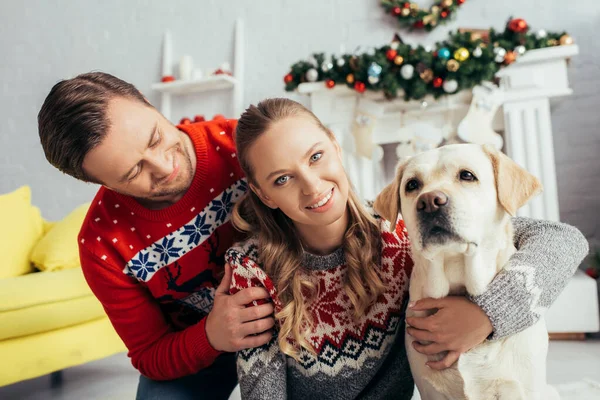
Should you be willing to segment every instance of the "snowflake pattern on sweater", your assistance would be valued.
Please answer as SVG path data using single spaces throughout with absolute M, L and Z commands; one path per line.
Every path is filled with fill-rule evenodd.
M 403 347 L 403 302 L 407 299 L 409 277 L 412 267 L 409 244 L 404 223 L 400 219 L 395 232 L 389 233 L 386 227 L 381 228 L 382 254 L 379 272 L 386 286 L 386 290 L 358 321 L 352 318 L 353 307 L 343 288 L 343 284 L 347 271 L 341 249 L 330 256 L 312 258 L 329 260 L 320 265 L 304 265 L 311 270 L 305 277 L 317 286 L 317 295 L 309 308 L 314 323 L 306 337 L 315 350 L 316 354 L 302 349 L 298 361 L 280 354 L 276 338 L 263 347 L 238 352 L 238 373 L 243 394 L 252 389 L 245 378 L 253 375 L 266 368 L 288 367 L 287 386 L 295 389 L 289 391 L 306 396 L 326 395 L 327 389 L 317 384 L 308 389 L 302 383 L 308 376 L 318 382 L 334 382 L 348 389 L 349 398 L 354 397 L 371 382 L 388 357 L 393 347 Z M 233 271 L 230 293 L 235 293 L 248 287 L 257 286 L 266 288 L 274 304 L 275 312 L 280 311 L 282 306 L 272 281 L 258 265 L 257 243 L 253 238 L 241 244 L 233 247 L 226 253 L 226 260 L 231 264 Z M 383 376 L 388 379 L 394 374 L 396 382 L 410 380 L 410 372 L 407 363 L 400 363 L 401 368 L 388 370 Z M 304 390 L 296 391 L 302 385 Z M 381 220 L 382 226 L 388 223 Z

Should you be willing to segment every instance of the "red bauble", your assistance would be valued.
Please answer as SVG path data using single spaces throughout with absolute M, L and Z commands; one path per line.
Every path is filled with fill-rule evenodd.
M 419 29 L 424 27 L 424 22 L 421 20 L 416 21 L 413 25 L 415 28 L 419 28 Z
M 161 79 L 161 81 L 167 83 L 165 82 L 170 82 L 175 81 L 175 77 L 171 75 L 166 75 L 168 76 L 163 76 Z
M 402 11 L 400 7 L 393 7 L 391 11 L 394 16 L 398 16 L 400 15 Z
M 205 117 L 202 115 L 195 115 L 194 117 L 194 121 L 195 123 L 200 122 L 201 122 L 205 121 Z
M 433 79 L 433 86 L 436 88 L 440 88 L 443 84 L 443 79 L 441 77 L 437 77 Z
M 520 18 L 516 18 L 511 20 L 508 25 L 509 29 L 514 32 L 519 33 L 523 33 L 527 31 L 528 29 L 528 25 L 526 21 L 524 19 Z
M 458 5 L 462 5 L 465 1 L 466 0 L 456 0 L 456 1 Z
M 293 81 L 293 77 L 291 73 L 290 73 L 286 75 L 285 74 L 284 81 L 287 84 Z
M 409 2 L 405 2 L 403 5 L 404 8 L 410 8 L 410 4 Z
M 360 93 L 362 93 L 365 91 L 366 87 L 365 83 L 358 81 L 354 83 L 354 89 Z
M 333 79 L 327 79 L 325 83 L 327 88 L 331 89 L 332 88 L 334 87 L 336 83 L 335 82 Z
M 449 11 L 444 10 L 440 12 L 441 19 L 442 18 L 447 18 L 449 13 L 447 12 Z
M 386 57 L 389 61 L 393 61 L 397 55 L 397 51 L 394 49 L 388 49 L 386 53 Z
M 599 271 L 592 267 L 588 267 L 585 271 L 587 275 L 594 279 L 598 279 L 600 276 Z
M 189 118 L 185 117 L 181 119 L 179 124 L 181 125 L 185 125 L 193 123 L 192 122 Z

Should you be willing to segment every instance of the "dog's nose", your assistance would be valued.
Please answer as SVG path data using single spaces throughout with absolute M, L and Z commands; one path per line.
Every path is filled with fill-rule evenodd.
M 444 193 L 440 191 L 433 191 L 422 194 L 419 198 L 417 204 L 417 211 L 422 212 L 430 213 L 438 211 L 442 207 L 448 204 L 448 196 Z

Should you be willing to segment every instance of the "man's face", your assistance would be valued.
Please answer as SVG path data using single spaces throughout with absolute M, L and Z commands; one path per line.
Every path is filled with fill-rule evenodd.
M 190 186 L 195 172 L 196 155 L 190 138 L 165 119 L 156 109 L 137 100 L 119 97 L 109 100 L 107 112 L 109 123 L 109 130 L 101 142 L 84 157 L 83 169 L 90 176 L 112 190 L 141 200 L 145 203 L 174 203 L 182 197 Z

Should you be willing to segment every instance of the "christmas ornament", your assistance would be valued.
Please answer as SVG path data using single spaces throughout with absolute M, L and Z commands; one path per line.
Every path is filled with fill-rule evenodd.
M 481 47 L 476 47 L 473 51 L 472 53 L 473 57 L 478 58 L 482 56 L 483 52 Z
M 366 87 L 365 83 L 358 81 L 354 84 L 354 89 L 360 93 L 364 93 Z
M 564 35 L 560 37 L 559 41 L 561 45 L 570 45 L 574 43 L 574 42 L 573 38 L 569 35 L 568 34 L 564 34 Z
M 330 71 L 333 67 L 333 64 L 330 62 L 323 62 L 321 65 L 321 70 L 326 73 L 326 72 Z
M 464 0 L 457 0 L 457 4 L 460 5 L 461 5 L 466 1 Z
M 442 59 L 446 59 L 450 58 L 450 54 L 451 54 L 449 49 L 445 47 L 438 49 L 438 57 Z
M 443 84 L 443 88 L 446 93 L 455 93 L 458 88 L 458 83 L 456 80 L 452 79 L 448 80 L 446 80 Z
M 403 8 L 401 12 L 401 15 L 405 17 L 409 16 L 411 14 L 411 10 L 408 8 Z
M 314 82 L 318 80 L 319 75 L 318 71 L 314 68 L 312 68 L 307 71 L 305 76 L 308 82 Z
M 410 64 L 407 64 L 403 65 L 400 71 L 401 76 L 406 80 L 407 80 L 411 79 L 414 75 L 414 66 Z
M 404 58 L 401 56 L 396 56 L 394 59 L 394 63 L 397 65 L 401 65 L 404 61 Z
M 346 62 L 344 58 L 340 58 L 338 59 L 337 59 L 336 63 L 339 68 L 340 66 L 340 68 L 344 66 Z
M 367 73 L 369 77 L 379 77 L 382 71 L 382 67 L 378 64 L 374 62 L 372 62 L 369 66 Z
M 504 57 L 504 62 L 507 66 L 508 65 L 512 63 L 516 60 L 517 56 L 515 52 L 513 51 L 507 51 Z
M 526 47 L 522 45 L 518 45 L 520 46 L 515 47 L 514 52 L 519 56 L 523 55 L 526 51 Z
M 288 73 L 284 78 L 284 82 L 287 84 L 293 81 L 293 75 L 290 73 Z
M 353 84 L 355 80 L 354 75 L 352 74 L 348 74 L 346 77 L 346 82 L 349 84 Z
M 424 27 L 424 22 L 421 20 L 417 21 L 412 25 L 416 28 L 420 29 Z
M 547 32 L 543 29 L 541 29 L 536 32 L 536 38 L 539 39 L 543 39 L 547 37 Z
M 441 77 L 437 77 L 433 79 L 433 87 L 438 88 L 440 88 L 441 87 L 443 83 L 443 79 Z
M 495 47 L 493 51 L 495 56 L 495 62 L 500 63 L 502 63 L 504 60 L 506 54 L 506 50 L 504 48 L 500 47 Z
M 514 32 L 519 33 L 527 32 L 528 28 L 527 22 L 524 19 L 520 18 L 516 18 L 516 19 L 511 20 L 508 24 L 509 29 Z
M 386 58 L 391 61 L 393 61 L 397 55 L 397 50 L 392 49 L 388 49 L 386 53 Z
M 448 17 L 448 11 L 444 10 L 441 13 L 440 11 L 440 16 L 443 20 L 444 19 Z
M 175 77 L 171 75 L 166 75 L 168 76 L 163 76 L 160 81 L 164 83 L 171 82 L 175 81 Z
M 444 0 L 440 3 L 442 7 L 448 8 L 452 6 L 453 1 L 451 0 Z
M 550 39 L 547 41 L 547 45 L 551 47 L 559 45 L 559 41 L 555 39 Z
M 399 16 L 401 14 L 402 10 L 400 7 L 393 7 L 391 13 L 395 16 Z
M 328 79 L 327 81 L 326 79 L 325 85 L 326 83 L 326 87 L 330 89 L 334 87 L 336 83 L 335 82 L 333 79 Z
M 424 71 L 420 73 L 420 78 L 426 83 L 428 83 L 432 81 L 433 77 L 433 71 L 430 69 L 425 69 Z
M 379 81 L 379 77 L 375 76 L 368 76 L 368 82 L 372 85 L 374 85 L 378 83 Z
M 461 47 L 454 52 L 454 58 L 459 61 L 462 62 L 466 61 L 469 58 L 470 54 L 468 50 L 466 48 L 462 47 Z
M 448 61 L 446 66 L 449 72 L 455 72 L 459 69 L 460 65 L 459 62 L 453 59 Z

